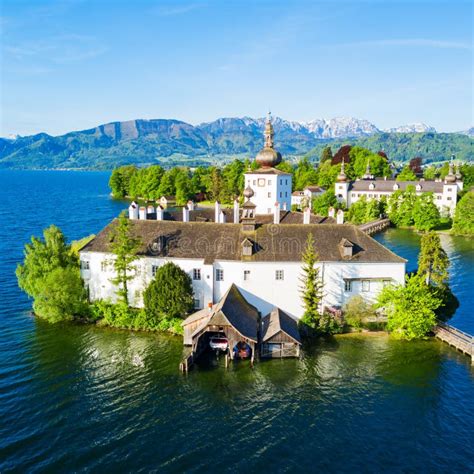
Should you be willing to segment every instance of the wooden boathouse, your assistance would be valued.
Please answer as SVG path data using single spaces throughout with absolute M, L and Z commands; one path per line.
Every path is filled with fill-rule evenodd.
M 223 334 L 227 337 L 229 348 L 229 356 L 232 361 L 234 357 L 234 347 L 239 343 L 247 344 L 250 348 L 250 361 L 254 361 L 258 343 L 259 315 L 257 309 L 246 300 L 235 284 L 233 284 L 218 303 L 209 308 L 201 310 L 191 315 L 183 321 L 184 335 L 184 345 L 190 347 L 191 351 L 184 359 L 180 367 L 185 372 L 189 367 L 209 346 L 210 336 L 217 334 Z
M 299 357 L 300 353 L 301 340 L 297 324 L 297 322 L 286 313 L 279 308 L 275 307 L 269 314 L 262 318 L 261 327 L 261 343 L 260 356 L 263 358 Z

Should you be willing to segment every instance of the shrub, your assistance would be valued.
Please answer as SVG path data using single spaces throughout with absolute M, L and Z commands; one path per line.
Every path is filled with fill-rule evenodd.
M 364 298 L 359 295 L 355 295 L 349 299 L 343 309 L 344 317 L 346 324 L 357 329 L 361 329 L 371 322 L 369 320 L 377 316 L 375 311 L 372 305 L 367 302 Z

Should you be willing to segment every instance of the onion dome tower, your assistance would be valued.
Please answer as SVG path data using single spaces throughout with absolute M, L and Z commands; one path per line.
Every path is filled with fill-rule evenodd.
M 274 149 L 273 136 L 274 138 L 274 132 L 271 120 L 271 115 L 269 111 L 265 125 L 264 137 L 265 139 L 264 144 L 264 148 L 257 154 L 256 159 L 257 163 L 263 168 L 271 168 L 277 165 L 282 161 L 282 157 L 280 153 Z
M 370 161 L 368 158 L 365 173 L 363 176 L 363 179 L 368 180 L 373 179 L 373 176 L 371 174 L 370 165 Z
M 449 169 L 448 173 L 445 178 L 445 182 L 448 183 L 452 183 L 456 182 L 456 177 L 454 173 L 454 165 L 453 161 L 454 155 L 453 155 L 449 164 Z
M 340 172 L 337 176 L 337 182 L 345 182 L 347 181 L 347 177 L 345 173 L 345 166 L 344 159 L 343 157 L 341 164 L 341 168 Z

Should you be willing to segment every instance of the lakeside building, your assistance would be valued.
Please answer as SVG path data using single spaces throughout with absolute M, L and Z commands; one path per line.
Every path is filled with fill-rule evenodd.
M 452 159 L 449 166 L 449 172 L 444 180 L 397 181 L 394 179 L 376 178 L 371 174 L 369 162 L 367 165 L 365 173 L 363 177 L 354 181 L 349 181 L 345 173 L 344 166 L 344 162 L 341 163 L 341 170 L 338 176 L 335 185 L 335 193 L 339 202 L 344 203 L 347 208 L 360 199 L 365 196 L 367 200 L 375 199 L 379 200 L 384 196 L 388 197 L 398 190 L 405 191 L 410 185 L 414 188 L 417 195 L 424 193 L 433 193 L 433 201 L 439 210 L 442 216 L 449 216 L 453 218 L 457 202 L 457 193 L 463 189 L 463 181 L 458 169 L 455 174 Z
M 189 274 L 192 280 L 196 309 L 211 308 L 223 298 L 234 284 L 248 303 L 263 316 L 270 315 L 268 321 L 278 321 L 268 326 L 273 327 L 287 317 L 298 319 L 302 317 L 304 309 L 300 294 L 303 256 L 308 234 L 312 234 L 319 257 L 318 265 L 324 288 L 320 310 L 340 308 L 355 294 L 373 301 L 384 286 L 391 283 L 404 284 L 406 261 L 389 250 L 353 225 L 345 224 L 343 211 L 339 211 L 336 218 L 314 216 L 308 207 L 302 212 L 290 212 L 292 176 L 275 168 L 282 156 L 274 149 L 272 123 L 267 119 L 265 130 L 265 145 L 255 158 L 261 168 L 245 173 L 245 201 L 241 207 L 236 200 L 232 209 L 224 209 L 217 201 L 213 209 L 201 209 L 191 203 L 179 210 L 165 210 L 160 206 L 139 207 L 135 202 L 129 206 L 132 233 L 142 241 L 137 257 L 133 279 L 128 282 L 129 299 L 132 305 L 138 307 L 143 306 L 143 293 L 159 268 L 167 262 L 173 262 Z M 81 273 L 89 292 L 91 300 L 116 300 L 116 286 L 110 281 L 114 277 L 113 258 L 110 248 L 115 219 L 80 251 Z M 278 334 L 267 330 L 268 342 Z M 293 337 L 288 330 L 286 336 Z
M 311 208 L 312 204 L 312 199 L 322 195 L 325 191 L 324 189 L 318 186 L 307 186 L 301 191 L 293 191 L 291 198 L 291 205 L 295 206 L 299 209 L 304 209 L 306 206 Z

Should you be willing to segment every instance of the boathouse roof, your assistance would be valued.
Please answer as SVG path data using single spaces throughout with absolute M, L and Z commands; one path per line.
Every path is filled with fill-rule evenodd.
M 209 325 L 215 326 L 230 325 L 239 333 L 246 338 L 257 342 L 258 324 L 258 310 L 246 300 L 235 284 L 232 284 L 220 301 L 211 308 L 211 310 L 207 309 L 201 310 L 191 315 L 181 323 L 184 327 L 201 320 L 200 324 L 193 333 L 199 333 L 204 328 Z
M 137 255 L 160 258 L 185 258 L 203 260 L 209 265 L 216 260 L 227 261 L 268 262 L 300 262 L 305 249 L 308 234 L 312 234 L 320 261 L 327 262 L 394 263 L 401 263 L 405 261 L 353 225 L 347 224 L 277 224 L 258 224 L 254 231 L 244 231 L 241 224 L 139 220 L 131 220 L 130 225 L 134 236 L 140 239 L 142 243 Z M 116 218 L 83 248 L 81 252 L 110 252 L 113 235 L 113 230 L 117 223 Z M 354 245 L 351 258 L 342 258 L 339 244 L 345 238 Z M 252 255 L 243 257 L 241 243 L 247 237 L 255 244 Z
M 299 332 L 296 321 L 286 313 L 276 306 L 271 312 L 262 318 L 262 342 L 265 342 L 269 340 L 279 333 L 283 332 L 297 343 L 301 343 L 300 333 Z

